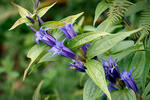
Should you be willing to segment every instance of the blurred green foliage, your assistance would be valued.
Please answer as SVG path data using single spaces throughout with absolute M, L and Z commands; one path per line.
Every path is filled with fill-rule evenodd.
M 22 81 L 24 71 L 28 64 L 29 60 L 26 56 L 28 50 L 35 44 L 34 39 L 34 34 L 24 25 L 17 27 L 15 30 L 11 31 L 7 31 L 19 17 L 17 10 L 15 7 L 13 7 L 9 0 L 0 0 L 0 100 L 31 100 L 34 93 L 34 92 L 41 80 L 43 80 L 43 83 L 40 92 L 42 96 L 44 96 L 45 100 L 46 100 L 49 96 L 50 100 L 82 100 L 83 82 L 84 84 L 85 79 L 83 80 L 84 75 L 75 71 L 69 70 L 67 69 L 68 65 L 68 59 L 60 58 L 58 63 L 56 62 L 46 63 L 42 63 L 38 69 L 32 72 L 29 76 L 25 81 Z M 84 24 L 91 24 L 93 19 L 94 14 L 94 10 L 96 6 L 98 1 L 96 0 L 58 0 L 40 0 L 41 2 L 40 7 L 42 7 L 51 4 L 56 1 L 57 1 L 57 3 L 42 19 L 45 21 L 56 20 L 56 21 L 61 19 L 70 15 L 76 14 L 80 12 L 84 11 L 86 16 Z M 14 2 L 22 6 L 31 11 L 35 1 L 33 0 L 11 0 Z M 58 65 L 60 64 L 61 62 L 63 66 Z

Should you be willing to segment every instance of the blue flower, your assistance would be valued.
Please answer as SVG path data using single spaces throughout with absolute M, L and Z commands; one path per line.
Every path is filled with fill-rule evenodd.
M 39 4 L 39 0 L 37 0 L 35 1 L 34 10 L 36 10 L 37 9 Z
M 104 71 L 105 71 L 106 78 L 111 82 L 114 83 L 116 83 L 117 79 L 121 78 L 120 77 L 120 73 L 116 63 L 117 63 L 117 58 L 114 62 L 111 57 L 110 55 L 109 60 L 110 61 L 106 61 L 102 59 Z
M 51 35 L 46 32 L 48 29 L 51 29 L 49 28 L 43 29 L 43 27 L 41 27 L 40 30 L 35 32 L 36 40 L 37 44 L 39 44 L 39 40 L 40 40 L 50 46 L 54 46 L 56 41 L 56 39 Z
M 70 63 L 71 67 L 67 67 L 70 69 L 74 69 L 81 72 L 85 72 L 86 68 L 82 62 L 78 60 L 73 60 L 73 63 Z
M 71 18 L 71 23 L 69 24 L 63 25 L 65 26 L 59 29 L 64 33 L 68 40 L 70 40 L 72 38 L 76 37 L 77 35 L 73 27 L 72 20 Z
M 53 55 L 53 56 L 57 54 L 60 54 L 66 57 L 74 59 L 76 58 L 76 54 L 68 48 L 63 45 L 65 38 L 64 40 L 60 42 L 56 40 L 56 44 L 48 51 L 50 52 L 54 52 Z
M 120 75 L 121 79 L 126 85 L 127 87 L 131 89 L 136 93 L 138 93 L 138 89 L 134 80 L 132 76 L 132 70 L 133 70 L 133 69 L 128 72 L 124 70 L 122 71 L 122 75 Z

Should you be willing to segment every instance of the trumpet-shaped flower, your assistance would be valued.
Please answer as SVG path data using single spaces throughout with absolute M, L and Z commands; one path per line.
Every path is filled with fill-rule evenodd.
M 66 57 L 74 59 L 76 58 L 76 54 L 68 48 L 63 45 L 65 38 L 64 40 L 60 42 L 56 40 L 56 44 L 48 51 L 50 52 L 54 52 L 53 55 L 53 56 L 57 54 L 60 54 Z
M 109 57 L 109 61 L 102 60 L 103 64 L 103 66 L 105 73 L 106 77 L 110 82 L 115 83 L 116 83 L 116 81 L 119 77 L 120 79 L 120 73 L 116 63 L 117 63 L 117 58 L 114 62 L 111 57 Z
M 77 60 L 73 60 L 73 63 L 70 63 L 71 67 L 67 67 L 70 69 L 74 69 L 81 72 L 85 72 L 86 68 L 82 62 Z
M 119 76 L 121 76 L 121 80 L 125 83 L 127 87 L 131 89 L 136 93 L 138 93 L 138 89 L 134 80 L 132 76 L 132 70 L 134 69 L 131 70 L 128 72 L 124 70 L 122 71 L 122 75 Z

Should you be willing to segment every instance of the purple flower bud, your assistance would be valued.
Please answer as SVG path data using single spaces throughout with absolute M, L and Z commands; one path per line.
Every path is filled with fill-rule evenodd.
M 91 44 L 86 43 L 88 44 L 86 44 L 82 46 L 82 50 L 84 51 L 85 55 L 86 55 L 87 50 L 90 45 Z
M 85 72 L 86 68 L 82 62 L 77 60 L 73 60 L 73 63 L 68 64 L 72 66 L 67 68 L 71 69 L 74 69 L 81 72 Z
M 37 0 L 35 1 L 34 10 L 36 10 L 38 8 L 39 0 Z
M 76 58 L 76 54 L 68 48 L 63 45 L 64 40 L 60 42 L 56 40 L 56 45 L 55 45 L 48 51 L 51 52 L 53 51 L 53 53 L 54 51 L 53 56 L 57 54 L 60 54 L 66 57 L 74 59 Z
M 34 24 L 35 22 L 31 17 L 27 16 L 25 17 L 28 19 Z
M 40 25 L 44 23 L 44 22 L 37 14 L 38 20 Z
M 64 33 L 68 40 L 71 40 L 69 39 L 76 37 L 74 36 L 78 36 L 77 35 L 73 27 L 72 22 L 71 20 L 71 24 L 69 24 L 63 25 L 65 26 L 59 29 Z
M 119 77 L 120 79 L 120 73 L 116 63 L 117 62 L 117 58 L 114 62 L 111 57 L 110 55 L 109 60 L 110 61 L 106 61 L 102 59 L 104 71 L 105 71 L 106 78 L 111 82 L 114 83 L 116 83 L 116 81 Z
M 40 30 L 35 32 L 36 40 L 37 44 L 39 44 L 39 40 L 40 40 L 50 46 L 54 46 L 56 43 L 55 44 L 56 40 L 52 35 L 51 35 L 46 32 L 48 29 L 51 29 L 49 28 L 43 29 L 43 27 L 41 27 Z
M 128 72 L 124 70 L 122 71 L 122 75 L 120 75 L 121 79 L 126 85 L 128 88 L 132 89 L 135 93 L 139 93 L 138 90 L 138 89 L 134 80 L 133 81 L 132 72 L 133 69 Z

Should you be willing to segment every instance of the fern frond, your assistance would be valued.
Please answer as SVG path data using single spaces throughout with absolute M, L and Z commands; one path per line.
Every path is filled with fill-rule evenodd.
M 110 24 L 111 26 L 111 24 L 119 22 L 123 17 L 130 6 L 134 4 L 126 0 L 113 0 L 112 4 L 110 6 L 108 14 L 108 18 L 107 19 L 106 18 L 107 22 L 106 26 L 104 30 L 105 32 L 108 28 Z
M 126 0 L 114 0 L 111 5 L 109 10 L 108 17 L 110 23 L 114 23 L 119 21 L 119 20 L 123 18 L 121 17 L 123 17 L 125 13 L 128 9 L 129 5 L 130 6 L 134 4 Z
M 141 16 L 139 22 L 139 27 L 143 27 L 143 29 L 138 33 L 140 33 L 140 37 L 139 40 L 141 40 L 146 36 L 150 34 L 150 9 L 149 11 L 150 7 L 147 8 L 149 9 L 144 10 L 141 14 Z

